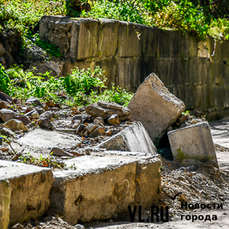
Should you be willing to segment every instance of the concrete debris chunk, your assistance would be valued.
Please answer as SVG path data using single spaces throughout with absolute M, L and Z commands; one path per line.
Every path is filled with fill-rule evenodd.
M 44 168 L 36 166 L 28 165 L 23 163 L 19 163 L 0 160 L 0 187 L 2 183 L 5 187 L 5 193 L 9 201 L 10 209 L 10 224 L 21 223 L 32 218 L 36 218 L 40 217 L 48 210 L 50 202 L 49 197 L 50 192 L 53 182 L 53 175 L 51 169 Z M 8 182 L 7 188 L 4 182 Z
M 119 117 L 128 117 L 129 119 L 130 112 L 128 108 L 126 107 L 122 107 L 121 111 L 120 109 L 120 105 L 113 103 L 103 102 L 99 102 L 97 103 L 91 104 L 86 107 L 86 112 L 92 116 L 95 117 L 101 117 L 104 119 L 108 119 L 111 115 L 116 114 L 118 114 Z M 102 104 L 102 106 L 99 105 Z M 106 105 L 106 109 L 105 107 Z M 115 107 L 115 109 L 113 108 Z M 116 108 L 118 107 L 118 109 Z
M 162 136 L 166 131 L 169 126 L 173 124 L 185 109 L 184 103 L 174 95 L 170 93 L 163 83 L 156 74 L 153 73 L 149 75 L 139 87 L 133 98 L 131 100 L 128 106 L 129 110 L 130 108 L 132 118 L 137 121 L 141 121 L 149 134 L 152 140 L 154 141 L 158 138 L 162 137 Z
M 141 122 L 134 122 L 134 123 L 118 133 L 107 140 L 101 143 L 98 147 L 103 148 L 105 148 L 109 150 L 130 151 L 135 152 L 142 152 L 148 154 L 156 155 L 157 153 L 156 147 L 154 145 L 147 132 Z
M 168 132 L 169 141 L 174 159 L 178 160 L 181 164 L 185 166 L 194 165 L 199 165 L 202 163 L 212 163 L 216 167 L 218 167 L 218 164 L 213 143 L 209 124 L 206 122 L 200 122 L 200 123 L 175 130 Z

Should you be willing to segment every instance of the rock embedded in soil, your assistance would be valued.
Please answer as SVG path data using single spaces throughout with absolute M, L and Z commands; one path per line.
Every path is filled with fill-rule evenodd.
M 28 131 L 28 128 L 24 125 L 22 121 L 16 119 L 12 119 L 4 123 L 4 126 L 8 128 L 13 131 L 18 131 L 22 130 L 24 132 Z
M 141 121 L 146 129 L 150 136 L 153 141 L 157 140 L 157 138 L 161 138 L 163 134 L 165 134 L 168 127 L 173 124 L 185 109 L 184 103 L 174 95 L 170 93 L 163 83 L 156 74 L 152 73 L 147 77 L 137 90 L 134 96 L 129 103 L 128 108 L 130 109 L 132 118 L 137 121 Z
M 67 152 L 57 147 L 53 147 L 50 152 L 50 154 L 54 155 L 55 156 L 68 156 L 72 157 L 74 155 L 72 154 Z
M 8 102 L 2 101 L 0 99 L 0 109 L 6 108 L 7 109 L 9 107 L 7 103 Z
M 116 114 L 111 115 L 108 119 L 108 124 L 110 125 L 114 125 L 115 126 L 119 124 L 120 123 L 119 120 L 119 116 Z
M 9 109 L 4 108 L 0 110 L 0 117 L 4 122 L 8 122 L 6 121 L 13 119 L 19 115 L 19 114 Z

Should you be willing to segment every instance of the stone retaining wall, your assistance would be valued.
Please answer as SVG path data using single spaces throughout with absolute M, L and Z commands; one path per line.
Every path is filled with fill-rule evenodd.
M 185 102 L 187 109 L 192 109 L 200 107 L 213 110 L 216 108 L 222 110 L 229 107 L 229 41 L 222 43 L 217 42 L 214 53 L 214 40 L 210 38 L 205 41 L 200 41 L 195 37 L 175 31 L 167 31 L 132 23 L 103 19 L 98 20 L 78 18 L 72 18 L 57 16 L 43 16 L 40 22 L 40 34 L 41 38 L 57 45 L 68 60 L 61 64 L 62 68 L 61 74 L 65 74 L 70 73 L 72 68 L 76 66 L 80 68 L 85 68 L 89 67 L 93 68 L 97 65 L 101 66 L 106 72 L 109 87 L 113 83 L 129 90 L 135 91 L 141 83 L 151 72 L 155 72 L 164 83 L 167 88 L 179 98 Z

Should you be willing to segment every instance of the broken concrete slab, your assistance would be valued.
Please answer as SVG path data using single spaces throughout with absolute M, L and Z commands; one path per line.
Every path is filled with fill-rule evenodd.
M 158 204 L 161 186 L 160 185 L 160 171 L 161 161 L 157 156 L 141 157 L 120 156 L 116 155 L 102 156 L 84 156 L 64 161 L 72 170 L 58 171 L 54 171 L 54 182 L 50 197 L 51 204 L 51 208 L 57 209 L 60 213 L 64 215 L 64 218 L 68 223 L 75 224 L 79 221 L 88 222 L 94 220 L 102 220 L 111 218 L 115 218 L 120 214 L 125 214 L 128 210 L 128 205 L 133 204 L 140 205 L 144 208 L 154 204 Z
M 69 148 L 76 146 L 81 142 L 80 138 L 72 134 L 62 133 L 56 132 L 58 131 L 46 130 L 38 128 L 26 134 L 25 135 L 14 142 L 12 144 L 15 150 L 19 152 L 24 149 L 24 153 L 29 152 L 31 152 L 31 155 L 40 157 L 40 154 L 47 157 L 49 154 L 50 150 L 54 147 Z
M 2 180 L 4 181 L 0 181 L 0 228 L 3 229 L 8 229 L 10 221 L 10 208 L 11 192 L 11 188 L 8 181 Z
M 41 216 L 48 210 L 50 202 L 49 200 L 49 196 L 53 181 L 53 177 L 51 169 L 29 165 L 21 163 L 0 160 L 0 184 L 5 181 L 8 181 L 11 188 L 10 205 L 10 224 L 20 223 L 30 219 L 31 218 L 36 218 Z
M 209 125 L 208 122 L 201 122 L 194 125 L 182 128 L 168 132 L 168 136 L 173 156 L 176 160 L 180 161 L 182 165 L 186 166 L 191 165 L 199 165 L 206 162 L 211 163 L 218 168 L 218 164 L 213 143 Z
M 107 140 L 98 145 L 98 147 L 102 148 L 106 148 L 108 150 L 115 150 L 126 151 L 141 152 L 154 155 L 158 153 L 155 146 L 149 136 L 142 123 L 140 122 L 133 122 L 133 124 L 127 127 L 123 130 L 118 133 Z
M 141 121 L 149 134 L 149 135 L 154 142 L 163 135 L 168 127 L 173 124 L 185 109 L 184 103 L 174 95 L 170 93 L 163 83 L 155 73 L 149 75 L 139 87 L 134 96 L 129 103 L 128 108 L 130 109 L 132 118 L 137 121 Z

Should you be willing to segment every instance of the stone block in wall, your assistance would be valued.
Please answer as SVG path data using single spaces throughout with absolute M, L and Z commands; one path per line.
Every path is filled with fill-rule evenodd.
M 117 83 L 120 87 L 125 88 L 128 90 L 138 89 L 137 88 L 141 81 L 140 82 L 141 77 L 141 73 L 144 68 L 144 64 L 142 63 L 142 59 L 137 57 L 134 57 L 130 58 L 117 58 L 117 68 L 118 66 L 117 73 Z
M 0 185 L 6 181 L 8 181 L 11 188 L 11 195 L 8 199 L 10 202 L 10 224 L 21 223 L 32 218 L 36 218 L 41 216 L 48 210 L 50 202 L 49 196 L 53 181 L 52 171 L 49 169 L 36 166 L 28 165 L 21 163 L 0 160 Z
M 198 44 L 198 57 L 205 58 L 210 58 L 211 55 L 210 51 L 211 53 L 211 42 L 209 38 L 204 41 L 199 41 Z
M 163 135 L 168 127 L 173 124 L 180 115 L 185 109 L 184 103 L 174 95 L 170 93 L 163 83 L 156 74 L 153 73 L 149 75 L 139 87 L 133 98 L 131 100 L 128 106 L 129 110 L 130 108 L 132 118 L 137 121 L 141 121 L 149 134 L 152 140 L 155 141 Z
M 139 57 L 142 55 L 141 50 L 141 40 L 140 36 L 141 28 L 138 24 L 128 23 L 130 22 L 125 22 L 121 21 L 119 25 L 118 34 L 118 49 L 117 56 L 120 57 Z
M 88 58 L 94 57 L 98 55 L 98 44 L 99 28 L 99 24 L 98 20 L 88 19 L 80 19 L 80 25 L 78 39 L 77 58 L 77 60 L 82 60 Z
M 116 55 L 118 42 L 118 34 L 119 22 L 115 20 L 107 19 L 100 19 L 99 24 L 99 31 L 98 50 L 98 54 L 99 58 L 104 57 L 113 57 Z
M 11 188 L 9 182 L 10 181 L 4 180 L 2 181 L 0 181 L 0 228 L 3 229 L 7 229 L 9 228 L 10 220 L 10 212 Z
M 218 167 L 218 164 L 213 143 L 209 124 L 206 122 L 200 122 L 200 123 L 175 130 L 168 132 L 169 141 L 173 155 L 173 157 L 183 165 L 185 166 L 194 165 L 201 165 L 201 163 L 211 162 L 214 166 Z

